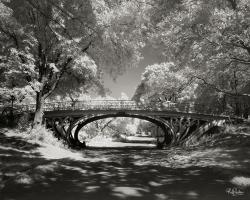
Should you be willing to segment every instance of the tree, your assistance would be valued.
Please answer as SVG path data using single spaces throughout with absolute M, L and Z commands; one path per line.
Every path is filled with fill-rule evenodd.
M 137 132 L 141 134 L 148 135 L 149 135 L 153 137 L 157 137 L 157 133 L 154 131 L 158 128 L 157 127 L 156 125 L 152 123 L 147 121 L 143 121 L 141 120 L 137 127 Z
M 141 99 L 148 101 L 154 101 L 156 100 L 161 102 L 166 101 L 176 101 L 177 99 L 180 101 L 186 99 L 192 99 L 192 93 L 184 93 L 191 87 L 192 79 L 186 78 L 185 74 L 188 73 L 184 70 L 176 71 L 176 67 L 173 63 L 169 62 L 167 63 L 163 63 L 151 65 L 146 67 L 144 73 L 142 74 L 142 78 L 141 82 L 137 88 L 133 98 L 134 100 L 138 101 Z
M 28 87 L 36 93 L 36 109 L 34 121 L 34 126 L 40 126 L 42 122 L 44 104 L 46 99 L 60 87 L 65 87 L 65 92 L 72 92 L 72 84 L 67 84 L 73 81 L 79 85 L 83 85 L 87 82 L 93 80 L 100 71 L 105 70 L 110 73 L 113 77 L 121 73 L 128 67 L 134 66 L 140 58 L 140 54 L 139 49 L 143 46 L 142 33 L 140 33 L 140 28 L 144 22 L 144 17 L 140 15 L 142 7 L 138 6 L 136 2 L 124 1 L 115 2 L 117 1 L 75 0 L 71 1 L 67 0 L 22 0 L 16 1 L 2 1 L 0 5 L 8 10 L 7 14 L 1 12 L 0 26 L 1 56 L 0 65 L 4 72 L 5 80 L 13 79 L 16 82 L 11 87 L 19 88 Z
M 230 96 L 230 100 L 234 99 L 235 114 L 239 114 L 239 103 L 241 99 L 249 96 L 250 91 L 243 90 L 249 82 L 250 74 L 250 40 L 249 36 L 250 32 L 249 25 L 250 21 L 250 4 L 249 0 L 220 0 L 218 1 L 192 0 L 186 1 L 178 1 L 170 8 L 161 9 L 160 4 L 155 4 L 154 10 L 158 10 L 159 19 L 155 20 L 151 15 L 153 26 L 156 29 L 151 33 L 151 38 L 155 46 L 160 46 L 163 50 L 163 54 L 168 62 L 174 62 L 179 69 L 188 68 L 190 72 L 189 75 L 196 79 L 198 84 L 205 87 L 209 87 L 217 93 L 222 93 L 223 95 Z

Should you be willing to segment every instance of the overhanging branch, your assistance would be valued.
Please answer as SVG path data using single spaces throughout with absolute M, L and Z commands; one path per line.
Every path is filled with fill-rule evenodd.
M 194 76 L 192 77 L 199 80 L 200 80 L 206 85 L 207 85 L 216 91 L 219 92 L 226 94 L 230 96 L 237 96 L 250 97 L 250 94 L 233 93 L 223 90 L 214 85 L 215 84 L 210 83 L 203 78 L 202 77 Z

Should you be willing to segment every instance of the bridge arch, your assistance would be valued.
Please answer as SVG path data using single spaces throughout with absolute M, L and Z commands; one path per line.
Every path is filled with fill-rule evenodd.
M 215 112 L 210 113 L 206 111 L 204 105 L 166 102 L 163 106 L 154 106 L 142 104 L 133 101 L 115 100 L 89 100 L 87 101 L 80 101 L 72 106 L 72 102 L 58 102 L 45 104 L 45 115 L 44 117 L 49 128 L 53 128 L 58 133 L 58 137 L 62 138 L 68 142 L 69 146 L 74 147 L 79 145 L 78 133 L 82 127 L 94 121 L 101 119 L 117 117 L 126 117 L 142 119 L 153 123 L 160 127 L 164 134 L 166 135 L 164 144 L 171 145 L 183 143 L 191 134 L 204 133 L 215 125 L 211 121 L 228 120 L 228 116 L 221 115 Z M 27 105 L 21 109 L 33 113 L 36 105 Z
M 172 139 L 173 131 L 172 127 L 171 126 L 168 122 L 163 121 L 159 118 L 150 116 L 141 115 L 131 114 L 123 112 L 120 113 L 106 114 L 97 115 L 86 118 L 86 116 L 81 118 L 77 120 L 72 124 L 74 124 L 69 131 L 69 134 L 71 134 L 72 129 L 76 127 L 76 128 L 72 136 L 77 143 L 81 143 L 78 137 L 79 136 L 79 132 L 82 128 L 88 124 L 98 120 L 109 118 L 123 117 L 134 118 L 135 118 L 148 121 L 156 125 L 161 128 L 164 134 L 164 142 L 163 140 L 162 145 L 165 144 L 170 144 Z

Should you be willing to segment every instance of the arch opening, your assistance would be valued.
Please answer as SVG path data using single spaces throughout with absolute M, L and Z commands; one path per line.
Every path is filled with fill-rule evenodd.
M 84 117 L 80 119 L 76 122 L 74 123 L 74 127 L 72 127 L 72 133 L 71 133 L 74 139 L 77 143 L 84 144 L 83 146 L 85 146 L 86 137 L 81 137 L 81 131 L 83 127 L 87 127 L 89 124 L 94 123 L 97 127 L 98 125 L 98 121 L 102 120 L 106 122 L 107 126 L 107 123 L 111 123 L 113 118 L 114 119 L 123 118 L 124 120 L 128 117 L 128 120 L 138 119 L 142 121 L 144 121 L 151 122 L 156 128 L 157 126 L 157 132 L 159 133 L 159 137 L 157 141 L 157 146 L 158 148 L 162 148 L 165 144 L 169 144 L 170 142 L 171 134 L 170 132 L 172 131 L 170 125 L 167 124 L 162 122 L 161 120 L 154 117 L 145 116 L 141 115 L 137 115 L 124 113 L 115 113 L 117 114 L 112 114 L 100 115 L 92 116 L 88 118 Z M 98 127 L 101 131 L 101 129 L 105 128 L 105 124 L 101 126 L 103 127 Z M 122 132 L 122 130 L 119 131 Z

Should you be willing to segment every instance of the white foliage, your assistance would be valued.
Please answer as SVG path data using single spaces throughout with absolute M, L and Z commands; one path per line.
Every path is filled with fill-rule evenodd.
M 129 98 L 128 96 L 125 92 L 121 92 L 121 97 L 118 99 L 123 100 L 129 100 Z
M 0 0 L 0 18 L 6 18 L 11 16 L 12 12 L 12 10 L 4 5 Z
M 74 60 L 74 64 L 72 69 L 74 70 L 76 74 L 86 77 L 90 78 L 91 77 L 95 77 L 97 72 L 97 67 L 94 61 L 86 55 L 82 55 L 84 56 L 80 56 Z
M 49 63 L 49 67 L 54 71 L 52 72 L 59 72 L 59 70 L 56 66 L 55 63 Z

